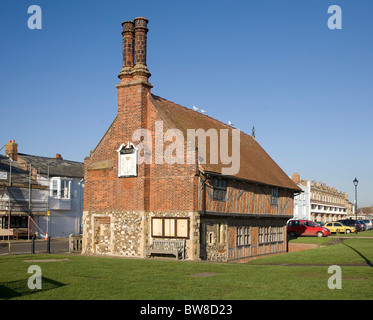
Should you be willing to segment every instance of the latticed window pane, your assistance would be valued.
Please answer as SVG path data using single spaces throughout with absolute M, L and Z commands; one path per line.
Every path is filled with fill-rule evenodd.
M 227 184 L 228 186 L 227 180 L 219 179 L 217 178 L 213 180 L 213 200 L 216 201 L 226 201 Z
M 271 205 L 274 206 L 278 206 L 279 197 L 278 192 L 278 188 L 275 188 L 271 189 Z

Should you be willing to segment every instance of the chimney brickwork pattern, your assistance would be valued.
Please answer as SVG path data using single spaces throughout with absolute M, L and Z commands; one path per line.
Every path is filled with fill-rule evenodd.
M 147 26 L 148 20 L 144 18 L 139 17 L 139 18 L 134 19 L 135 27 L 135 64 L 137 65 L 141 65 L 146 66 L 146 60 L 147 34 L 148 30 Z
M 13 161 L 17 161 L 18 151 L 18 145 L 19 144 L 15 143 L 15 140 L 9 140 L 9 141 L 5 146 L 5 152 L 6 156 L 9 156 Z
M 123 67 L 122 72 L 131 71 L 134 65 L 134 22 L 132 21 L 126 21 L 122 23 L 123 29 L 122 33 L 123 39 Z
M 150 74 L 146 64 L 147 40 L 148 27 L 147 29 L 148 19 L 142 17 L 134 18 L 134 21 L 124 21 L 122 24 L 123 29 L 122 33 L 123 39 L 123 64 L 122 69 L 118 77 L 125 82 L 128 82 L 133 80 L 142 81 L 150 87 L 152 86 L 147 82 Z

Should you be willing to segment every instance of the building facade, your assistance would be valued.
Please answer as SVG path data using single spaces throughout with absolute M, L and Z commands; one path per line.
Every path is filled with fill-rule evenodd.
M 323 222 L 338 221 L 336 220 L 344 219 L 350 216 L 351 206 L 346 193 L 341 191 L 339 192 L 336 188 L 330 187 L 323 183 L 313 181 L 303 180 L 300 179 L 299 173 L 293 173 L 293 181 L 304 191 L 294 197 L 294 219 L 304 219 Z
M 336 190 L 336 188 L 327 186 L 325 183 L 315 182 L 311 181 L 311 216 L 312 220 L 324 222 L 336 221 L 341 219 L 345 219 L 347 216 L 349 204 L 348 195 L 344 192 Z
M 30 175 L 29 171 L 25 169 L 9 157 L 0 155 L 0 237 L 7 238 L 29 237 L 35 234 L 36 227 L 34 217 L 41 215 L 47 215 L 48 209 L 48 187 L 38 182 L 35 178 Z
M 7 172 L 8 179 L 2 182 L 7 184 L 1 198 L 4 208 L 3 213 L 4 227 L 7 223 L 6 217 L 10 213 L 13 217 L 10 227 L 17 228 L 28 228 L 29 232 L 39 237 L 66 237 L 72 234 L 81 234 L 84 190 L 84 163 L 66 160 L 59 154 L 52 158 L 18 153 L 18 144 L 12 139 L 6 145 L 4 161 L 8 163 L 7 167 L 0 171 Z M 16 183 L 22 178 L 22 185 Z M 16 223 L 20 219 L 21 223 Z
M 298 187 L 302 189 L 302 192 L 294 196 L 294 208 L 293 219 L 297 219 L 312 220 L 311 217 L 311 182 L 307 180 L 301 180 L 300 177 L 299 173 L 294 173 L 292 178 L 294 182 L 298 185 Z
M 286 251 L 286 236 L 285 223 L 293 214 L 293 195 L 300 190 L 259 145 L 254 138 L 202 113 L 181 106 L 151 93 L 152 86 L 148 80 L 150 76 L 146 63 L 147 18 L 138 18 L 123 22 L 123 66 L 119 75 L 118 94 L 118 114 L 96 147 L 85 160 L 85 187 L 83 221 L 83 253 L 147 257 L 150 249 L 156 241 L 185 241 L 185 258 L 195 260 L 230 261 L 259 255 Z M 229 160 L 239 156 L 238 170 L 230 174 Z M 225 146 L 231 153 L 231 157 L 223 153 Z

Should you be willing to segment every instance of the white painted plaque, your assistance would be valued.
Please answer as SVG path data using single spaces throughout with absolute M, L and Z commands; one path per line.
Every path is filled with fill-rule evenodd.
M 131 143 L 131 145 L 127 144 L 129 145 L 123 145 L 119 148 L 118 153 L 118 177 L 132 177 L 137 176 L 137 151 Z
M 0 179 L 6 180 L 7 178 L 7 172 L 0 172 Z

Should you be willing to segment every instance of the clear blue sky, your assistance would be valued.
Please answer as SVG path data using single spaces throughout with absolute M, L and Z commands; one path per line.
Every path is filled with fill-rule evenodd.
M 19 146 L 19 152 L 51 157 L 60 152 L 65 159 L 82 161 L 97 144 L 116 115 L 118 75 L 122 66 L 121 39 L 121 22 L 142 15 L 150 20 L 148 38 L 148 67 L 152 75 L 153 93 L 187 107 L 197 106 L 207 110 L 209 115 L 223 122 L 232 121 L 236 127 L 250 134 L 253 124 L 256 129 L 257 140 L 287 174 L 299 172 L 302 178 L 321 181 L 348 193 L 350 201 L 354 199 L 353 178 L 359 178 L 359 205 L 373 205 L 373 85 L 373 0 L 343 0 L 250 0 L 234 1 L 176 0 L 116 1 L 43 0 L 25 1 L 3 0 L 0 12 L 0 92 L 1 120 L 0 149 L 9 139 L 15 139 Z M 33 3 L 42 8 L 42 30 L 31 30 L 27 28 L 28 8 Z M 328 7 L 335 4 L 342 8 L 342 30 L 331 30 L 327 27 Z

